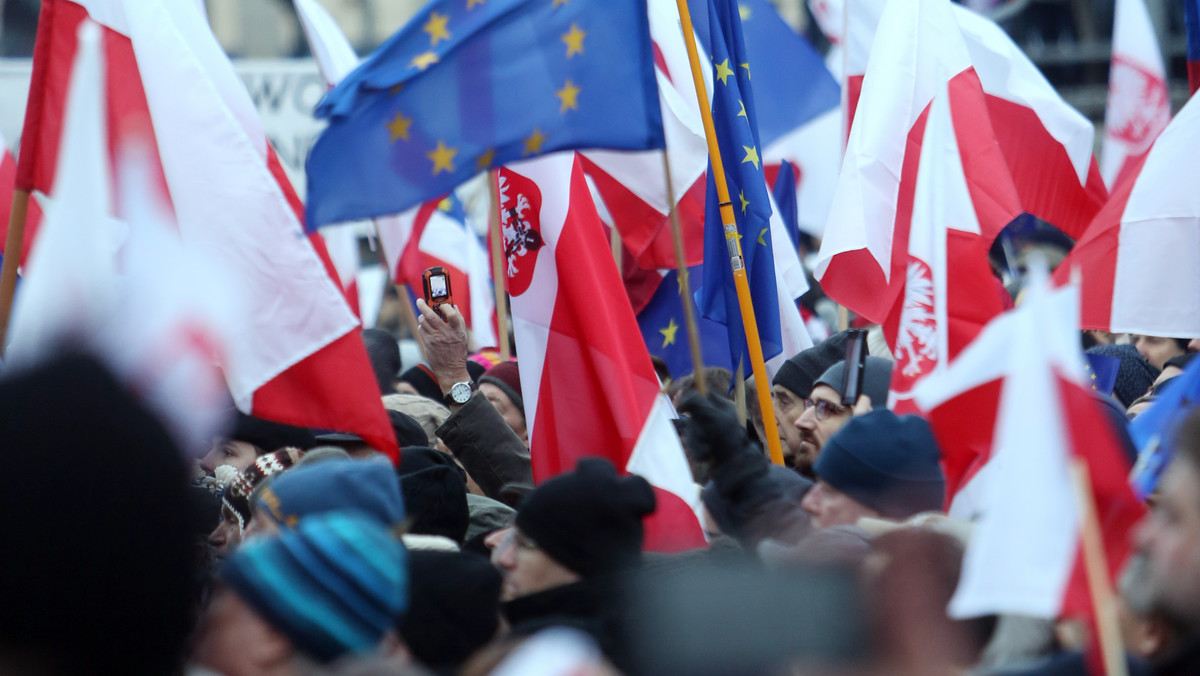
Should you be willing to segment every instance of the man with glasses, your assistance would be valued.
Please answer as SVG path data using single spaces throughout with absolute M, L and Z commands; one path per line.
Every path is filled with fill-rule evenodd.
M 885 408 L 893 363 L 883 358 L 868 356 L 865 362 L 862 384 L 862 393 L 853 408 L 842 404 L 842 390 L 845 377 L 846 361 L 840 361 L 824 372 L 816 381 L 810 395 L 803 402 L 804 410 L 795 421 L 795 427 L 799 434 L 801 453 L 795 465 L 799 471 L 810 475 L 824 445 L 837 432 L 850 421 L 851 417 L 874 409 Z

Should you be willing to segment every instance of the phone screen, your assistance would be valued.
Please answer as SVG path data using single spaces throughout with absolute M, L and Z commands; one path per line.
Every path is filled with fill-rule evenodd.
M 432 298 L 444 297 L 448 295 L 446 279 L 445 275 L 434 275 L 429 278 L 430 290 Z

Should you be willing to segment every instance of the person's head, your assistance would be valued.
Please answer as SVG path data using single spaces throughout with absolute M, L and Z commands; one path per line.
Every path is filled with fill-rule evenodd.
M 408 519 L 407 533 L 443 536 L 461 545 L 464 541 L 469 524 L 470 516 L 467 500 L 467 484 L 466 473 L 448 455 L 427 447 L 410 447 L 403 451 L 400 464 L 395 470 L 398 476 Z
M 1174 438 L 1174 457 L 1160 482 L 1157 502 L 1153 510 L 1137 530 L 1138 549 L 1146 556 L 1150 583 L 1157 603 L 1164 613 L 1188 632 L 1200 631 L 1200 410 L 1192 410 L 1181 424 Z
M 404 448 L 410 446 L 425 446 L 427 442 L 427 435 L 421 425 L 413 418 L 397 410 L 387 409 L 387 414 L 399 447 Z M 363 459 L 375 457 L 383 454 L 361 437 L 350 433 L 330 433 L 316 437 L 316 442 L 340 448 L 353 458 Z
M 1189 339 L 1152 336 L 1139 334 L 1134 336 L 1134 346 L 1139 354 L 1157 369 L 1162 369 L 1167 360 L 1175 356 L 1188 352 Z
M 297 467 L 282 474 L 261 488 L 253 500 L 254 514 L 246 535 L 256 534 L 267 535 L 294 527 L 306 516 L 335 511 L 358 511 L 389 529 L 399 527 L 405 519 L 404 504 L 393 467 L 385 458 L 363 460 L 332 460 L 316 464 Z
M 302 452 L 296 449 L 284 449 L 257 458 L 247 469 L 241 472 L 224 490 L 221 497 L 221 520 L 209 536 L 209 542 L 215 549 L 218 556 L 223 558 L 229 555 L 242 541 L 245 529 L 252 516 L 250 497 L 255 488 L 268 477 L 280 473 L 296 464 L 302 456 Z
M 376 521 L 354 512 L 332 512 L 304 518 L 293 529 L 275 538 L 247 542 L 220 568 L 218 589 L 199 628 L 193 658 L 200 665 L 225 675 L 298 672 L 296 665 L 315 662 L 321 665 L 349 655 L 365 655 L 375 651 L 407 602 L 407 567 L 404 546 Z
M 1143 553 L 1135 553 L 1129 557 L 1117 582 L 1120 624 L 1126 650 L 1137 657 L 1152 661 L 1169 651 L 1179 635 L 1179 627 L 1159 608 L 1149 575 L 1149 561 Z
M 382 401 L 385 409 L 403 414 L 416 421 L 424 433 L 424 441 L 410 445 L 429 446 L 436 445 L 436 430 L 450 417 L 450 411 L 440 400 L 436 401 L 416 394 L 399 393 L 385 396 Z M 402 445 L 408 445 L 406 437 Z M 398 438 L 401 433 L 397 430 Z
M 401 357 L 398 343 L 389 332 L 375 328 L 362 330 L 362 337 L 369 361 L 382 394 L 395 393 L 395 382 L 401 368 Z
M 1099 345 L 1088 349 L 1087 353 L 1117 358 L 1120 362 L 1112 395 L 1126 408 L 1149 390 L 1159 373 L 1159 368 L 1154 366 L 1136 349 L 1130 345 L 1114 344 L 1112 345 Z
M 20 372 L 10 369 L 0 381 L 0 436 L 5 450 L 0 456 L 0 539 L 5 549 L 0 586 L 0 665 L 15 659 L 35 673 L 169 674 L 179 671 L 198 593 L 196 538 L 188 516 L 191 509 L 186 461 L 162 422 L 117 381 L 107 367 L 90 357 L 69 354 Z
M 479 379 L 479 391 L 493 406 L 518 437 L 528 445 L 528 431 L 526 425 L 526 417 L 517 362 L 500 362 L 491 368 Z
M 701 373 L 706 391 L 716 393 L 732 398 L 733 394 L 729 394 L 733 375 L 728 369 L 713 366 L 704 368 Z M 696 376 L 692 373 L 673 380 L 669 391 L 669 395 L 674 405 L 678 407 L 689 394 L 697 391 Z
M 881 517 L 891 519 L 903 519 L 921 512 L 941 510 L 945 494 L 945 479 L 939 463 L 939 451 L 928 423 L 918 416 L 900 417 L 885 409 L 877 409 L 851 420 L 829 440 L 814 466 L 818 481 L 804 497 L 802 506 L 810 515 L 814 529 L 854 523 L 861 517 Z
M 810 473 L 824 446 L 833 435 L 849 422 L 852 416 L 852 408 L 841 404 L 843 383 L 846 365 L 844 360 L 836 363 L 824 372 L 815 382 L 811 393 L 803 403 L 804 410 L 796 419 L 794 425 L 799 434 L 801 449 L 795 466 Z M 893 363 L 886 359 L 877 357 L 867 357 L 864 366 L 862 394 L 869 398 L 873 409 L 885 408 Z
M 442 402 L 442 394 L 441 387 L 429 367 L 419 364 L 410 368 L 400 375 L 395 384 L 395 391 L 402 394 L 415 394 L 440 403 Z
M 484 556 L 472 553 L 429 551 L 409 551 L 410 603 L 397 624 L 398 632 L 419 663 L 433 669 L 448 671 L 456 670 L 472 655 L 494 638 L 499 628 L 499 603 L 502 580 L 499 573 Z
M 308 429 L 281 424 L 237 412 L 234 429 L 227 439 L 217 439 L 210 450 L 200 461 L 200 468 L 211 477 L 218 466 L 229 465 L 240 471 L 248 469 L 257 457 L 287 447 L 305 450 L 316 445 L 315 437 Z
M 551 479 L 540 485 L 525 498 L 518 510 L 514 526 L 492 534 L 487 540 L 494 564 L 499 568 L 504 581 L 502 598 L 510 600 L 588 578 L 604 576 L 637 567 L 640 563 L 643 540 L 642 518 L 654 512 L 656 504 L 653 490 L 645 480 L 636 476 L 619 477 L 610 462 L 598 458 L 588 458 L 580 461 L 574 471 Z
M 806 473 L 811 473 L 811 460 L 805 456 L 799 429 L 795 425 L 804 410 L 804 401 L 810 397 L 814 382 L 829 368 L 844 358 L 848 332 L 841 332 L 812 347 L 802 351 L 784 362 L 772 381 L 772 399 L 785 465 L 800 469 Z

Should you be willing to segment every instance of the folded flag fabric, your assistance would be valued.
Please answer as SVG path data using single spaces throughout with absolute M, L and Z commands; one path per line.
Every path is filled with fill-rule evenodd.
M 563 149 L 604 148 L 627 150 L 662 149 L 664 138 L 645 0 L 578 0 L 548 3 L 543 0 L 493 0 L 486 2 L 439 0 L 431 3 L 352 72 L 317 106 L 316 116 L 330 120 L 308 157 L 308 227 L 397 213 L 444 194 L 481 171 L 513 161 Z

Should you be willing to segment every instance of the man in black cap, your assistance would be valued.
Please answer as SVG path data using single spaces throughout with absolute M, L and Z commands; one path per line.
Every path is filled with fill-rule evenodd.
M 829 440 L 814 466 L 817 477 L 817 484 L 806 493 L 801 504 L 811 517 L 811 525 L 816 529 L 855 524 L 862 516 L 902 520 L 921 512 L 942 510 L 945 493 L 945 479 L 939 463 L 940 453 L 928 423 L 918 416 L 900 416 L 881 408 L 853 418 Z
M 808 398 L 804 400 L 804 411 L 794 422 L 800 438 L 801 450 L 796 466 L 803 472 L 810 475 L 825 443 L 839 430 L 849 422 L 852 416 L 885 407 L 890 383 L 892 362 L 883 358 L 868 356 L 865 361 L 861 394 L 854 408 L 841 404 L 846 365 L 844 360 L 836 363 L 824 372 L 816 381 Z
M 274 422 L 237 412 L 233 431 L 227 439 L 215 439 L 211 449 L 199 462 L 200 468 L 209 476 L 214 475 L 215 469 L 222 465 L 229 465 L 240 472 L 250 467 L 259 456 L 274 452 L 282 448 L 293 448 L 303 451 L 316 446 L 315 436 L 307 429 Z
M 502 573 L 502 610 L 514 633 L 526 635 L 550 626 L 564 625 L 578 628 L 592 634 L 607 653 L 613 645 L 617 631 L 614 599 L 621 575 L 641 566 L 644 517 L 654 512 L 656 502 L 652 487 L 638 476 L 619 477 L 611 463 L 604 459 L 590 458 L 581 460 L 574 471 L 546 481 L 528 495 L 518 510 L 514 526 L 496 532 L 487 539 L 493 563 Z
M 772 381 L 772 399 L 785 465 L 811 476 L 811 461 L 805 461 L 800 433 L 795 424 L 804 411 L 804 401 L 809 398 L 815 381 L 831 366 L 843 359 L 849 333 L 845 331 L 832 336 L 811 348 L 802 351 L 784 362 Z

